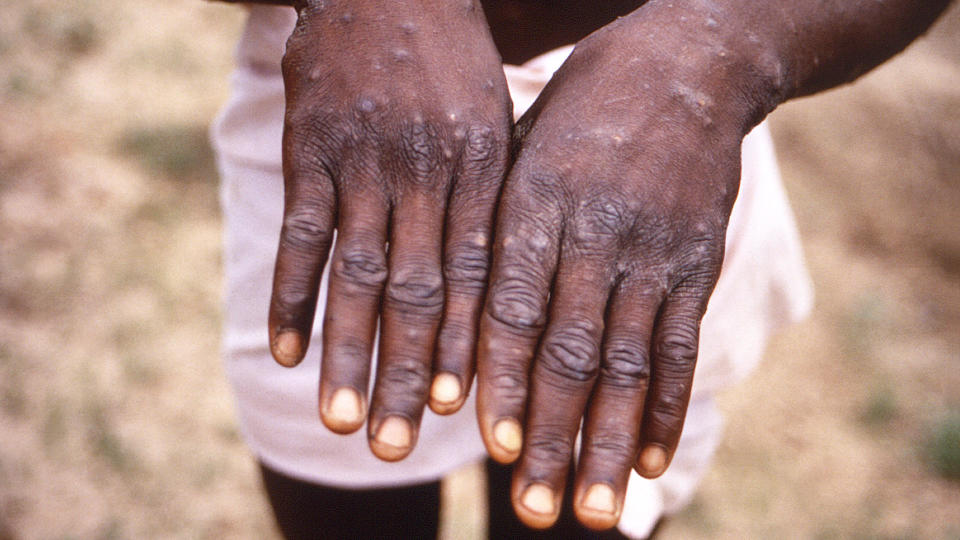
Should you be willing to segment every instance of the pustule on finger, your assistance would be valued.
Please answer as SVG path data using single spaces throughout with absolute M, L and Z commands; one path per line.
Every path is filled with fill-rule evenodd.
M 360 428 L 363 424 L 366 414 L 364 401 L 359 392 L 352 388 L 342 387 L 333 392 L 322 408 L 321 415 L 324 425 L 334 432 L 344 434 L 353 432 Z

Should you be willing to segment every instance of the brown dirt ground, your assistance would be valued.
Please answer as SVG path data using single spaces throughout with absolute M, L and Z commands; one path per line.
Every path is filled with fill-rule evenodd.
M 21 0 L 0 5 L 0 538 L 263 538 L 275 536 L 251 460 L 237 434 L 228 391 L 217 359 L 220 235 L 214 172 L 205 139 L 206 126 L 225 96 L 231 49 L 243 17 L 240 9 L 190 0 L 159 2 Z M 942 417 L 960 412 L 960 50 L 960 8 L 955 7 L 926 38 L 854 85 L 787 105 L 773 114 L 773 129 L 818 292 L 812 317 L 775 339 L 759 371 L 722 400 L 730 422 L 717 461 L 693 504 L 665 526 L 664 538 L 960 538 L 960 490 L 956 482 L 935 474 L 922 445 Z M 445 537 L 470 539 L 483 529 L 475 509 L 476 471 L 466 470 L 446 486 L 454 510 L 445 515 Z

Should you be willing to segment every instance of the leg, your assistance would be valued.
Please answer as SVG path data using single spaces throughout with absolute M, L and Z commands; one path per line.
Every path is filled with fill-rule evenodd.
M 352 490 L 327 487 L 288 477 L 269 468 L 261 463 L 260 467 L 265 488 L 280 530 L 287 540 L 367 538 L 436 538 L 438 530 L 440 493 L 440 482 L 395 488 L 366 490 Z

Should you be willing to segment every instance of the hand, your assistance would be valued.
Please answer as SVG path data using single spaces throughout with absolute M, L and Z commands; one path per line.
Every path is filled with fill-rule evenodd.
M 328 429 L 347 434 L 364 425 L 371 352 L 380 317 L 379 361 L 368 426 L 372 452 L 384 460 L 400 460 L 412 450 L 433 374 L 432 408 L 443 414 L 459 409 L 473 375 L 474 345 L 487 275 L 493 209 L 507 165 L 512 109 L 501 65 L 478 2 L 420 2 L 369 0 L 301 2 L 297 24 L 282 62 L 287 104 L 283 145 L 285 207 L 269 317 L 271 350 L 278 363 L 294 366 L 304 357 L 311 331 L 321 276 L 336 229 L 338 238 L 331 260 L 329 293 L 323 328 L 323 358 L 320 389 L 320 415 Z
M 511 496 L 519 518 L 531 527 L 548 527 L 556 520 L 577 434 L 583 420 L 583 436 L 574 488 L 574 508 L 583 524 L 602 530 L 617 523 L 631 466 L 646 477 L 657 477 L 667 468 L 680 437 L 697 359 L 699 324 L 722 265 L 726 224 L 738 189 L 741 139 L 764 112 L 763 101 L 747 90 L 764 86 L 748 76 L 754 64 L 724 48 L 720 36 L 697 36 L 689 27 L 710 28 L 709 16 L 681 12 L 658 2 L 610 25 L 581 42 L 516 128 L 517 160 L 509 174 L 499 206 L 489 292 L 482 318 L 478 352 L 478 420 L 490 456 L 503 463 L 518 459 Z

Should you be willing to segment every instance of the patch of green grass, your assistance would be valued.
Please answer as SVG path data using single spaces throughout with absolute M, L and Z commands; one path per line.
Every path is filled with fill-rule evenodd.
M 216 178 L 213 153 L 208 140 L 206 127 L 202 126 L 174 126 L 135 127 L 127 129 L 120 137 L 117 144 L 119 151 L 136 159 L 146 168 L 155 173 L 162 174 L 173 180 L 185 180 L 198 179 L 211 181 Z
M 955 410 L 950 412 L 933 425 L 924 443 L 923 455 L 927 464 L 939 475 L 948 479 L 960 481 L 960 410 Z

